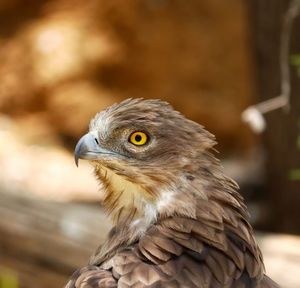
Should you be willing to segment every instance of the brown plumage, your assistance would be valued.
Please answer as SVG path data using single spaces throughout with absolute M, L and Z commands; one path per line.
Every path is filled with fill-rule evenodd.
M 255 240 L 246 207 L 234 181 L 225 176 L 219 162 L 212 154 L 215 138 L 201 126 L 187 119 L 166 103 L 158 100 L 128 99 L 96 115 L 90 125 L 90 131 L 79 141 L 75 150 L 76 164 L 79 158 L 89 159 L 95 168 L 95 174 L 102 184 L 105 191 L 104 207 L 115 223 L 106 241 L 95 253 L 87 266 L 75 272 L 66 287 L 71 288 L 125 287 L 172 287 L 176 288 L 193 287 L 213 288 L 224 287 L 279 287 L 264 274 L 264 267 L 261 252 Z

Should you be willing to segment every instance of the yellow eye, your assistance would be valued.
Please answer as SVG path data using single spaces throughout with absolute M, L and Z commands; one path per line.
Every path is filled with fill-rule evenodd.
M 147 140 L 148 140 L 148 136 L 143 132 L 138 131 L 133 133 L 130 136 L 129 141 L 133 144 L 137 146 L 141 146 L 145 144 L 146 144 Z

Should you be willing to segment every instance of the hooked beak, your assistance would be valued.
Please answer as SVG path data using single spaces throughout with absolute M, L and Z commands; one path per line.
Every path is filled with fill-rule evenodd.
M 74 155 L 76 166 L 78 166 L 78 163 L 79 159 L 96 160 L 102 158 L 103 154 L 115 154 L 110 151 L 105 149 L 100 146 L 97 137 L 90 132 L 86 134 L 78 141 L 78 142 L 75 148 Z

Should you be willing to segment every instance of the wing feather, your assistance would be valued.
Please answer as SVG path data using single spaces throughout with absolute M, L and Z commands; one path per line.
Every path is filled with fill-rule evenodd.
M 116 279 L 113 277 L 111 272 L 105 270 L 95 266 L 86 266 L 76 271 L 72 276 L 70 280 L 65 287 L 66 288 L 114 288 L 118 287 L 117 284 L 118 286 Z
M 227 220 L 223 218 L 223 222 L 215 215 L 221 211 L 210 214 L 201 210 L 202 219 L 193 219 L 180 216 L 160 220 L 157 224 L 152 226 L 134 243 L 129 247 L 125 245 L 124 250 L 120 249 L 106 262 L 100 263 L 100 267 L 94 266 L 85 267 L 75 273 L 66 288 L 139 287 L 148 288 L 172 287 L 181 288 L 222 288 L 258 287 L 265 288 L 277 287 L 267 278 L 263 278 L 263 267 L 260 252 L 253 237 L 247 228 L 247 222 L 237 218 L 229 224 L 225 224 Z M 221 209 L 217 204 L 214 209 Z M 107 271 L 100 268 L 105 266 Z

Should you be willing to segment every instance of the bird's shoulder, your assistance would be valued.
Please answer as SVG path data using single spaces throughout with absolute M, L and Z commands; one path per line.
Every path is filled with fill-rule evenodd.
M 101 267 L 91 266 L 79 271 L 74 275 L 72 284 L 66 287 L 71 288 L 128 287 L 205 287 L 209 288 L 226 287 L 243 287 L 240 285 L 256 285 L 263 277 L 263 266 L 260 260 L 260 253 L 242 238 L 231 232 L 223 222 L 210 219 L 194 219 L 179 216 L 163 219 L 148 229 L 136 242 L 129 246 L 125 246 L 109 259 L 99 265 Z M 231 223 L 234 228 L 235 223 Z

